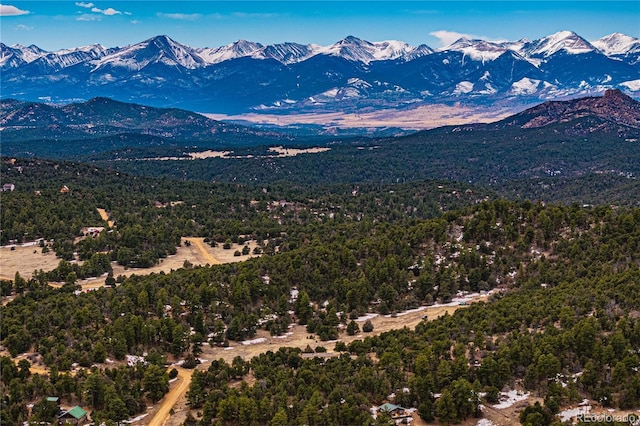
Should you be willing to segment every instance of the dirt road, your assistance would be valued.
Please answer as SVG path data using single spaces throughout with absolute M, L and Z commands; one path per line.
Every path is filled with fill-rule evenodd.
M 178 374 L 178 378 L 179 382 L 164 396 L 160 406 L 148 424 L 150 426 L 160 426 L 164 425 L 169 415 L 172 408 L 177 404 L 179 400 L 185 396 L 191 382 L 192 370 L 188 370 L 180 367 L 176 367 Z
M 212 256 L 207 250 L 204 245 L 203 238 L 189 238 L 184 240 L 196 246 L 200 251 L 205 260 L 211 265 L 219 264 L 222 263 Z
M 310 335 L 306 330 L 306 326 L 293 324 L 286 334 L 281 336 L 272 336 L 266 331 L 260 329 L 253 340 L 233 344 L 227 348 L 204 346 L 201 358 L 209 360 L 221 358 L 228 362 L 232 361 L 234 357 L 239 356 L 246 360 L 269 350 L 275 351 L 280 347 L 295 347 L 303 349 L 309 344 L 313 349 L 317 346 L 324 346 L 329 353 L 333 352 L 336 341 L 323 342 L 316 338 L 309 339 Z M 355 340 L 359 340 L 395 329 L 406 327 L 412 329 L 423 320 L 424 315 L 428 316 L 429 321 L 449 313 L 450 315 L 458 309 L 467 307 L 469 303 L 487 300 L 487 294 L 469 298 L 465 305 L 454 303 L 443 305 L 434 305 L 399 313 L 395 316 L 373 314 L 367 317 L 361 317 L 357 321 L 361 329 L 365 319 L 370 319 L 374 327 L 373 333 L 360 333 L 350 337 L 346 332 L 341 332 L 339 340 L 348 344 Z

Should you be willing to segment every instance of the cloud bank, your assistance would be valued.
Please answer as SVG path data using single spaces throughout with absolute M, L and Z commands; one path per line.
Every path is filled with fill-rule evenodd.
M 26 10 L 22 10 L 14 6 L 10 5 L 6 5 L 0 4 L 0 16 L 17 16 L 29 14 L 30 12 Z

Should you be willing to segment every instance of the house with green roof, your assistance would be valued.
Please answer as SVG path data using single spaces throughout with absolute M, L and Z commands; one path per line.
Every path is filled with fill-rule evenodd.
M 378 407 L 378 412 L 384 412 L 388 413 L 396 424 L 403 422 L 409 423 L 412 419 L 412 413 L 408 410 L 401 406 L 389 403 L 385 403 Z
M 69 424 L 78 425 L 84 425 L 87 421 L 87 412 L 79 406 L 76 406 L 68 410 L 63 410 L 58 417 L 58 424 L 61 425 Z

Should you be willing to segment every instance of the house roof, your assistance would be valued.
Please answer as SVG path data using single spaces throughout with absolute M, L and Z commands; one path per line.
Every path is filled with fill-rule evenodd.
M 46 401 L 53 402 L 57 402 L 59 401 L 59 397 L 46 397 Z
M 389 403 L 385 403 L 379 407 L 379 411 L 391 412 L 402 407 L 399 406 L 394 404 Z
M 66 416 L 67 414 L 73 417 L 78 420 L 81 419 L 87 415 L 87 412 L 80 407 L 79 406 L 75 406 L 67 411 L 67 412 L 62 413 L 61 417 Z

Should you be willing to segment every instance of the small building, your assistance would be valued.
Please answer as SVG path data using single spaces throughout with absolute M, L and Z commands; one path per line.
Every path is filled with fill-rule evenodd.
M 401 406 L 389 403 L 386 403 L 378 407 L 378 412 L 385 412 L 389 414 L 393 420 L 397 423 L 405 419 L 412 419 L 412 413 L 408 410 Z
M 78 425 L 84 425 L 87 421 L 87 412 L 80 407 L 76 406 L 68 410 L 63 410 L 58 417 L 58 424 L 61 425 L 69 424 Z
M 106 228 L 102 227 L 84 227 L 81 229 L 81 233 L 86 236 L 95 238 L 96 237 Z
M 69 193 L 70 191 L 71 190 L 67 187 L 69 186 L 63 185 L 60 190 L 60 193 Z
M 11 183 L 5 183 L 4 185 L 3 183 L 2 190 L 4 192 L 10 192 L 15 190 L 15 185 Z

